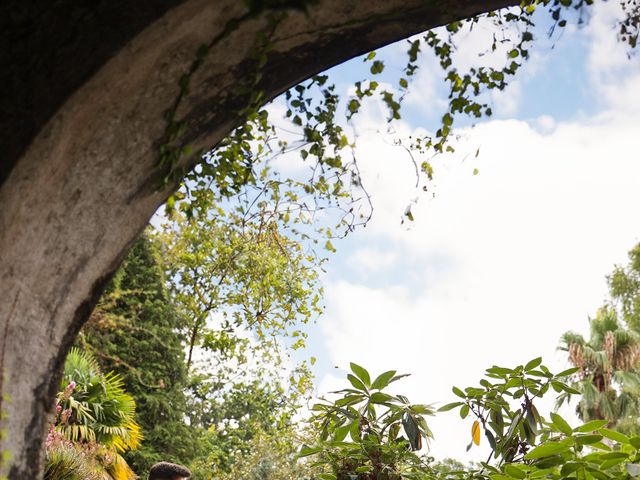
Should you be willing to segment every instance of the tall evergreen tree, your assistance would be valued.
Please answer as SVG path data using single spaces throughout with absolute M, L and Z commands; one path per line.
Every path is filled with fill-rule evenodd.
M 136 243 L 112 281 L 91 318 L 82 331 L 78 341 L 81 346 L 95 355 L 104 371 L 115 371 L 122 376 L 126 390 L 135 398 L 137 406 L 136 417 L 141 427 L 143 439 L 140 449 L 127 453 L 126 459 L 137 473 L 145 472 L 151 464 L 161 460 L 187 462 L 194 454 L 195 433 L 184 422 L 186 407 L 185 388 L 187 377 L 183 340 L 179 330 L 179 319 L 167 293 L 162 269 L 157 261 L 155 248 L 151 240 L 143 234 Z

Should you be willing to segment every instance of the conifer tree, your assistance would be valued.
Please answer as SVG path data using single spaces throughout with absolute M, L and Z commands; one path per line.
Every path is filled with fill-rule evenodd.
M 157 261 L 154 243 L 144 234 L 136 243 L 104 294 L 98 307 L 82 331 L 78 341 L 81 346 L 95 355 L 104 371 L 115 371 L 122 376 L 126 390 L 135 398 L 137 406 L 136 418 L 140 424 L 143 438 L 140 448 L 127 454 L 126 459 L 137 473 L 146 471 L 151 464 L 161 460 L 186 462 L 194 455 L 195 433 L 184 423 L 186 404 L 185 391 L 187 379 L 184 347 L 179 328 L 179 319 L 166 291 L 163 272 Z

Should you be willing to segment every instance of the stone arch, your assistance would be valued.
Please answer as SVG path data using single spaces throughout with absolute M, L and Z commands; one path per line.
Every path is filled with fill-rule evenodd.
M 70 0 L 47 2 L 11 0 L 0 6 L 0 29 L 3 47 L 0 51 L 0 84 L 5 88 L 0 105 L 0 207 L 0 339 L 1 389 L 9 398 L 2 403 L 7 437 L 2 446 L 14 457 L 8 473 L 10 479 L 40 478 L 42 442 L 65 353 L 124 254 L 159 205 L 177 187 L 174 182 L 159 191 L 158 147 L 165 125 L 162 114 L 178 94 L 178 79 L 189 68 L 198 47 L 220 33 L 231 19 L 243 16 L 245 3 L 237 0 L 158 0 L 153 2 L 103 1 L 89 7 Z M 371 49 L 457 19 L 518 3 L 513 0 L 451 0 L 435 2 L 420 0 L 323 0 L 311 3 L 308 14 L 292 9 L 279 27 L 259 86 L 269 99 L 311 75 Z M 248 55 L 266 21 L 263 16 L 246 21 L 215 48 L 192 80 L 190 93 L 180 107 L 179 114 L 189 119 L 188 142 L 197 148 L 214 145 L 238 123 L 235 112 L 244 99 L 234 97 L 232 86 L 251 70 Z M 183 159 L 184 168 L 196 159 Z

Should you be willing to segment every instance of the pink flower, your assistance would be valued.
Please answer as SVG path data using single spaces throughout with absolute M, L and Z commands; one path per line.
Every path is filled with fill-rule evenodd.
M 72 413 L 71 409 L 66 409 L 62 412 L 61 417 L 61 423 L 67 423 L 72 414 Z

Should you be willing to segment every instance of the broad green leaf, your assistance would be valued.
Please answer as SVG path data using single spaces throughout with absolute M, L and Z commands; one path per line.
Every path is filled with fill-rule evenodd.
M 487 429 L 485 432 L 485 436 L 486 436 L 489 443 L 491 449 L 494 450 L 496 449 L 496 442 L 495 437 L 491 431 Z
M 571 375 L 575 373 L 580 369 L 576 367 L 575 367 L 563 371 L 554 376 L 559 377 L 563 377 Z
M 383 389 L 389 384 L 391 379 L 395 376 L 396 372 L 395 370 L 391 370 L 393 371 L 388 371 L 381 374 L 375 379 L 371 385 L 371 389 Z
M 342 426 L 337 429 L 336 430 L 333 437 L 333 441 L 335 441 L 340 442 L 344 440 L 349 433 L 351 426 L 352 425 L 348 424 Z
M 591 432 L 599 429 L 603 427 L 608 424 L 608 420 L 593 420 L 582 425 L 573 430 L 579 432 Z
M 564 452 L 570 449 L 570 443 L 564 442 L 550 442 L 540 445 L 532 450 L 523 457 L 528 460 L 533 460 L 557 454 Z
M 589 445 L 600 442 L 601 441 L 603 437 L 602 435 L 592 434 L 588 434 L 584 435 L 579 435 L 575 437 L 577 445 Z
M 298 454 L 298 457 L 302 458 L 308 456 L 318 453 L 322 451 L 322 448 L 318 447 L 313 447 L 303 446 Z
M 590 445 L 590 448 L 595 449 L 593 448 L 606 451 L 610 451 L 612 450 L 610 446 L 602 442 L 597 442 Z
M 512 477 L 506 475 L 495 473 L 493 473 L 488 476 L 492 479 L 490 480 L 511 480 Z
M 621 459 L 625 459 L 629 457 L 629 454 L 624 452 L 619 451 L 615 451 L 613 452 L 609 452 L 600 454 L 600 459 L 604 460 Z
M 464 392 L 458 388 L 454 386 L 453 388 L 452 386 L 452 390 L 454 394 L 464 399 L 466 399 L 466 396 Z
M 355 404 L 361 402 L 365 397 L 362 395 L 349 395 L 335 401 L 335 404 L 339 406 L 346 406 Z
M 573 430 L 570 426 L 561 416 L 557 414 L 552 412 L 550 415 L 554 425 L 563 433 L 568 436 L 572 436 Z
M 542 362 L 542 357 L 538 357 L 538 358 L 532 360 L 525 365 L 524 369 L 528 372 L 534 369 L 539 366 Z
M 367 389 L 362 381 L 353 375 L 348 373 L 347 378 L 354 387 L 355 388 L 361 391 L 367 392 Z
M 606 470 L 610 468 L 618 465 L 624 462 L 627 459 L 624 457 L 617 457 L 619 458 L 614 458 L 607 460 L 606 460 L 600 464 L 600 469 L 602 470 Z M 614 453 L 616 452 L 611 452 Z
M 375 392 L 371 395 L 370 399 L 371 403 L 378 404 L 382 404 L 388 402 L 394 398 L 392 396 L 382 392 Z
M 505 464 L 504 466 L 504 470 L 506 474 L 513 478 L 520 479 L 524 479 L 526 476 L 525 472 L 516 466 L 511 464 Z
M 317 476 L 319 480 L 336 480 L 337 476 L 333 474 L 323 473 L 322 474 L 318 474 Z
M 421 438 L 421 434 L 417 423 L 412 415 L 407 414 L 403 416 L 402 423 L 406 434 L 411 445 L 412 450 L 419 450 L 422 446 Z
M 565 464 L 566 460 L 564 456 L 559 454 L 555 454 L 547 457 L 545 457 L 536 461 L 536 467 L 540 469 L 549 469 Z
M 579 469 L 583 464 L 580 462 L 567 462 L 562 466 L 561 470 L 561 474 L 564 478 Z
M 617 442 L 626 444 L 630 444 L 630 438 L 625 435 L 616 431 L 608 429 L 602 428 L 599 431 L 603 436 L 609 439 L 613 440 Z
M 463 419 L 465 419 L 469 413 L 469 406 L 470 405 L 466 404 L 462 406 L 459 413 L 460 413 L 460 417 Z
M 495 366 L 492 367 L 486 370 L 489 374 L 490 373 L 498 375 L 509 375 L 513 373 L 513 370 L 511 369 Z
M 370 378 L 368 371 L 362 367 L 352 362 L 351 361 L 350 366 L 350 367 L 353 373 L 368 387 L 371 385 Z
M 445 412 L 451 410 L 464 404 L 463 402 L 452 402 L 454 403 L 450 403 L 443 406 L 438 409 L 438 412 Z

